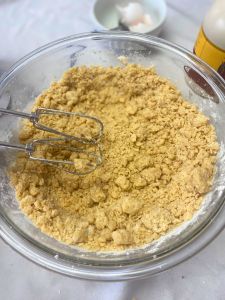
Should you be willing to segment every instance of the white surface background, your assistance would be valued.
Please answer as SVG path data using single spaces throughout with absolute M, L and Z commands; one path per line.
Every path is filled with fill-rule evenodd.
M 73 300 L 77 299 L 88 300 L 186 300 L 225 300 L 225 235 L 223 231 L 218 238 L 202 252 L 171 270 L 148 279 L 125 283 L 103 283 L 82 281 L 65 277 L 43 269 L 28 261 L 12 250 L 0 240 L 0 300 Z M 91 14 L 92 0 L 0 0 L 0 71 L 4 71 L 13 63 L 27 53 L 44 44 L 58 38 L 76 33 L 93 30 L 98 28 L 93 19 Z M 168 0 L 168 16 L 161 37 L 179 44 L 191 50 L 204 15 L 212 0 Z

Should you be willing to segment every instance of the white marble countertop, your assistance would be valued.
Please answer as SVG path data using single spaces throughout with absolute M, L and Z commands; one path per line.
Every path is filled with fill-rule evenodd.
M 105 283 L 82 281 L 63 276 L 44 269 L 30 262 L 11 249 L 0 240 L 0 300 L 72 300 L 76 299 L 93 300 L 195 300 L 203 299 L 208 300 L 225 300 L 225 258 L 224 254 L 225 242 L 225 235 L 223 231 L 219 237 L 204 250 L 187 261 L 162 274 L 143 280 L 132 282 Z M 98 28 L 91 15 L 92 0 L 57 0 L 53 1 L 47 0 L 0 0 L 0 38 L 1 42 L 0 59 L 0 71 L 4 71 L 13 63 L 27 53 L 44 44 L 58 38 L 76 33 L 93 30 Z M 212 0 L 168 0 L 168 16 L 161 36 L 185 47 L 192 50 L 195 39 L 202 19 Z

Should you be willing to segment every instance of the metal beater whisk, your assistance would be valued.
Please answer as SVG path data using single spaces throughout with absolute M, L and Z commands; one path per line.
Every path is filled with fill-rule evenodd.
M 98 118 L 81 113 L 66 112 L 58 110 L 39 108 L 36 111 L 29 114 L 27 113 L 14 111 L 0 108 L 0 113 L 19 117 L 30 120 L 36 128 L 58 135 L 61 138 L 53 138 L 34 140 L 25 145 L 17 145 L 6 142 L 0 142 L 0 147 L 3 147 L 21 150 L 27 153 L 30 159 L 53 165 L 60 168 L 69 173 L 79 175 L 85 175 L 94 171 L 102 162 L 102 153 L 99 144 L 102 137 L 104 128 L 103 124 Z M 75 117 L 93 122 L 98 126 L 97 132 L 94 136 L 89 138 L 84 136 L 74 136 L 47 126 L 40 123 L 40 118 L 45 115 L 58 116 Z M 48 152 L 50 150 L 57 153 L 56 158 L 48 157 L 41 157 L 40 154 Z M 89 146 L 96 149 L 94 151 L 89 151 Z M 62 159 L 60 153 L 62 153 L 66 159 Z M 36 151 L 40 155 L 36 156 Z

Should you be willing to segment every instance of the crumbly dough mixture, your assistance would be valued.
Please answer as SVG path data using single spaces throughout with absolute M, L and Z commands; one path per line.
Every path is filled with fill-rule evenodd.
M 77 177 L 50 166 L 29 160 L 22 153 L 17 159 L 10 172 L 11 181 L 21 208 L 31 221 L 45 233 L 65 243 L 97 251 L 120 250 L 143 245 L 157 239 L 193 216 L 194 212 L 199 209 L 205 193 L 209 191 L 215 169 L 216 156 L 219 148 L 214 128 L 206 117 L 194 106 L 183 99 L 180 92 L 167 80 L 157 75 L 154 69 L 131 64 L 123 67 L 78 67 L 68 70 L 59 82 L 54 83 L 36 99 L 34 108 L 43 107 L 74 112 L 80 111 L 97 116 L 102 120 L 105 126 L 103 145 L 104 162 L 95 172 L 84 177 Z M 23 125 L 20 135 L 21 142 L 26 144 L 29 140 L 47 137 L 51 134 L 36 129 L 28 122 Z M 58 122 L 59 128 L 65 129 L 67 125 L 51 119 L 53 123 Z

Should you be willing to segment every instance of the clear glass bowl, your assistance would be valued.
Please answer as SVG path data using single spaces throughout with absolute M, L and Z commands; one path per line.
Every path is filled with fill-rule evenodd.
M 125 280 L 152 275 L 165 270 L 183 261 L 204 247 L 223 229 L 225 222 L 224 190 L 224 173 L 225 111 L 224 99 L 225 91 L 225 83 L 221 77 L 208 66 L 186 50 L 161 39 L 136 34 L 113 32 L 104 32 L 100 33 L 90 33 L 72 36 L 49 44 L 31 53 L 17 63 L 5 74 L 0 78 L 0 106 L 2 102 L 1 99 L 10 99 L 9 109 L 25 111 L 38 95 L 49 86 L 52 81 L 59 79 L 64 71 L 73 66 L 84 65 L 91 65 L 114 66 L 120 64 L 118 56 L 123 55 L 127 56 L 130 62 L 137 63 L 147 66 L 154 65 L 159 74 L 171 80 L 181 91 L 184 97 L 199 107 L 210 119 L 216 128 L 221 150 L 218 158 L 217 171 L 212 191 L 208 194 L 199 212 L 188 222 L 162 239 L 144 248 L 117 253 L 101 253 L 89 252 L 65 245 L 47 236 L 38 230 L 23 214 L 20 210 L 13 190 L 10 186 L 6 171 L 9 164 L 15 157 L 15 151 L 1 151 L 0 160 L 0 235 L 5 241 L 20 253 L 31 260 L 49 269 L 68 275 L 81 278 L 100 280 Z M 0 140 L 17 142 L 18 119 L 7 116 L 0 115 Z

